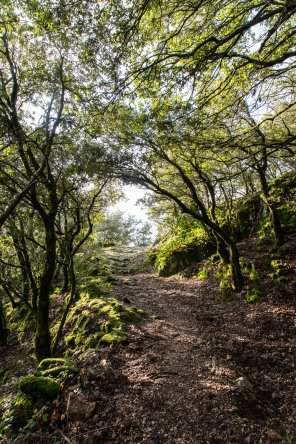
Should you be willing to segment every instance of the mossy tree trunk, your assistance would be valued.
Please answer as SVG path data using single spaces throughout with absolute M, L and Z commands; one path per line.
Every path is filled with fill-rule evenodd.
M 72 243 L 71 241 L 69 246 L 68 244 L 67 258 L 69 274 L 66 275 L 70 277 L 71 290 L 70 295 L 62 316 L 59 327 L 53 342 L 53 349 L 52 347 L 53 356 L 55 356 L 56 352 L 60 339 L 62 335 L 63 328 L 67 318 L 67 316 L 75 298 L 76 286 L 76 279 L 74 265 L 73 257 L 74 257 L 72 249 Z
M 284 243 L 284 235 L 280 220 L 279 214 L 277 208 L 277 204 L 271 200 L 265 173 L 264 169 L 261 167 L 257 168 L 260 179 L 261 186 L 264 198 L 265 203 L 269 210 L 271 217 L 274 234 L 275 243 L 280 246 Z
M 17 232 L 12 232 L 12 235 L 13 243 L 18 260 L 20 267 L 21 265 L 22 286 L 22 299 L 27 302 L 29 301 L 30 291 L 30 286 L 28 277 L 26 264 L 23 252 L 20 243 L 20 236 L 15 233 Z
M 230 256 L 229 252 L 227 248 L 227 244 L 218 236 L 214 233 L 213 232 L 216 241 L 217 247 L 217 252 L 223 263 L 223 264 L 227 265 L 230 264 Z
M 66 293 L 68 291 L 69 287 L 69 277 L 68 268 L 68 264 L 63 264 L 62 268 L 63 274 L 63 283 L 61 291 L 61 293 Z
M 35 351 L 38 362 L 44 359 L 52 356 L 51 349 L 51 341 L 49 323 L 50 292 L 52 279 L 55 271 L 56 261 L 56 238 L 54 222 L 55 218 L 55 214 L 51 214 L 43 220 L 46 233 L 46 255 L 44 268 L 40 280 L 38 300 L 38 306 L 36 322 L 35 347 Z
M 0 346 L 5 346 L 7 343 L 7 336 L 8 331 L 7 329 L 6 318 L 3 306 L 1 299 L 0 300 Z

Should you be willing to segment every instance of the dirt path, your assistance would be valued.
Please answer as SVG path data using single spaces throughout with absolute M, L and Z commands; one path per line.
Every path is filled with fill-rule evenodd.
M 196 279 L 179 280 L 175 278 L 162 279 L 149 274 L 120 276 L 115 292 L 119 299 L 128 298 L 130 303 L 157 315 L 160 319 L 148 318 L 144 321 L 130 326 L 128 345 L 121 348 L 121 353 L 111 353 L 110 358 L 114 371 L 112 386 L 105 386 L 108 402 L 101 403 L 105 412 L 103 417 L 111 429 L 100 435 L 103 443 L 178 443 L 182 444 L 215 443 L 259 443 L 280 442 L 286 437 L 285 442 L 294 442 L 296 417 L 294 391 L 296 371 L 295 364 L 295 297 L 275 302 L 275 295 L 269 295 L 260 306 L 250 306 L 241 298 L 230 304 L 222 303 L 217 294 L 217 280 L 200 282 Z
M 69 394 L 77 385 L 77 378 L 63 386 L 57 407 L 49 406 L 50 422 L 43 422 L 18 444 L 54 443 L 107 444 L 202 444 L 211 443 L 253 444 L 296 443 L 296 417 L 295 396 L 296 374 L 295 312 L 296 302 L 296 242 L 292 241 L 287 247 L 285 264 L 288 279 L 279 287 L 274 287 L 269 278 L 266 257 L 257 251 L 255 241 L 247 241 L 239 246 L 243 256 L 255 262 L 264 294 L 259 305 L 248 305 L 242 295 L 229 304 L 219 298 L 218 281 L 213 277 L 200 282 L 195 278 L 158 278 L 152 272 L 133 274 L 138 262 L 128 249 L 119 252 L 108 250 L 112 268 L 117 270 L 117 282 L 112 291 L 122 301 L 150 312 L 142 321 L 128 325 L 128 342 L 91 351 L 79 364 L 81 368 L 78 390 L 81 397 L 96 407 L 90 418 L 84 421 L 70 422 L 66 413 Z

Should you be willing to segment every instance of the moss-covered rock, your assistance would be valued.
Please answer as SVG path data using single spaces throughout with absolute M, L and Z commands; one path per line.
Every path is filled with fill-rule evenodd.
M 68 375 L 68 374 L 75 373 L 78 371 L 72 364 L 69 360 L 61 358 L 48 358 L 41 361 L 33 375 L 35 376 L 39 376 L 57 378 L 62 379 Z
M 128 337 L 127 333 L 122 331 L 118 331 L 114 330 L 109 333 L 104 335 L 100 340 L 99 343 L 102 345 L 109 345 L 112 343 L 119 343 L 124 342 L 127 338 Z
M 172 251 L 162 260 L 156 259 L 156 269 L 159 276 L 163 277 L 167 277 L 175 274 L 183 270 L 187 266 L 196 261 L 198 262 L 203 260 L 207 258 L 216 252 L 216 246 L 215 242 L 211 239 L 201 239 L 193 244 L 184 246 L 179 248 Z
M 54 380 L 48 377 L 38 376 L 40 377 L 32 376 L 26 376 L 20 381 L 19 385 L 19 389 L 25 394 L 29 396 L 34 399 L 55 399 L 58 395 L 60 389 L 60 385 Z
M 134 308 L 127 308 L 123 317 L 126 322 L 136 322 L 140 321 L 142 317 L 141 316 Z
M 43 372 L 48 370 L 62 367 L 67 366 L 71 366 L 71 361 L 67 359 L 63 358 L 48 358 L 41 361 L 38 366 L 34 373 L 34 376 L 43 376 Z
M 89 349 L 95 348 L 111 341 L 110 337 L 105 341 L 101 341 L 102 337 L 114 331 L 124 332 L 126 328 L 126 322 L 138 322 L 147 313 L 134 307 L 128 308 L 114 297 L 91 298 L 87 293 L 83 293 L 81 298 L 76 305 L 70 311 L 66 323 L 66 330 L 70 331 L 66 336 L 64 340 L 67 347 L 66 354 L 71 356 L 78 348 L 83 353 Z M 118 342 L 118 335 L 114 334 L 114 342 Z M 124 333 L 124 338 L 127 336 Z

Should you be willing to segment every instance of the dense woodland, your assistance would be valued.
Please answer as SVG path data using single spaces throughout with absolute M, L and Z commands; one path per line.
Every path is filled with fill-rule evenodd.
M 159 279 L 174 275 L 195 285 L 213 286 L 216 292 L 210 310 L 219 302 L 251 315 L 268 313 L 265 288 L 281 308 L 289 305 L 289 320 L 283 334 L 296 336 L 291 324 L 295 307 L 296 129 L 295 123 L 296 91 L 296 2 L 292 0 L 68 0 L 0 0 L 0 243 L 0 352 L 4 354 L 0 370 L 3 389 L 0 393 L 2 442 L 89 442 L 147 443 L 268 442 L 279 439 L 286 443 L 294 442 L 295 418 L 279 432 L 267 425 L 263 434 L 254 426 L 254 434 L 239 435 L 223 435 L 216 423 L 197 438 L 169 435 L 165 428 L 159 437 L 128 435 L 127 428 L 117 435 L 100 419 L 100 437 L 67 437 L 76 424 L 67 428 L 56 422 L 57 435 L 47 435 L 41 426 L 51 418 L 50 433 L 55 434 L 53 403 L 65 387 L 81 383 L 90 351 L 101 353 L 104 379 L 109 369 L 104 353 L 111 350 L 118 357 L 129 340 L 133 323 L 157 322 L 157 317 L 139 291 L 133 306 L 119 276 L 155 271 Z M 142 202 L 148 209 L 152 221 L 158 225 L 158 237 L 152 247 L 153 225 L 111 210 L 122 196 L 122 187 L 128 183 L 148 191 Z M 24 369 L 9 381 L 9 349 L 13 353 L 24 353 Z M 296 376 L 286 365 L 287 381 Z M 112 380 L 107 376 L 106 386 L 112 391 Z M 287 383 L 287 399 L 293 395 Z M 200 313 L 209 305 L 201 302 Z M 242 386 L 250 383 L 244 376 Z

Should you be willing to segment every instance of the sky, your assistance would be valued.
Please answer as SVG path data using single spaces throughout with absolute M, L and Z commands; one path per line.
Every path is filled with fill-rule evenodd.
M 137 200 L 143 198 L 147 191 L 143 189 L 137 187 L 133 185 L 125 185 L 122 190 L 126 197 L 124 200 L 122 200 L 110 209 L 111 213 L 119 210 L 123 212 L 125 216 L 132 215 L 139 219 L 146 220 L 150 220 L 147 214 L 147 210 L 139 204 L 137 204 Z

